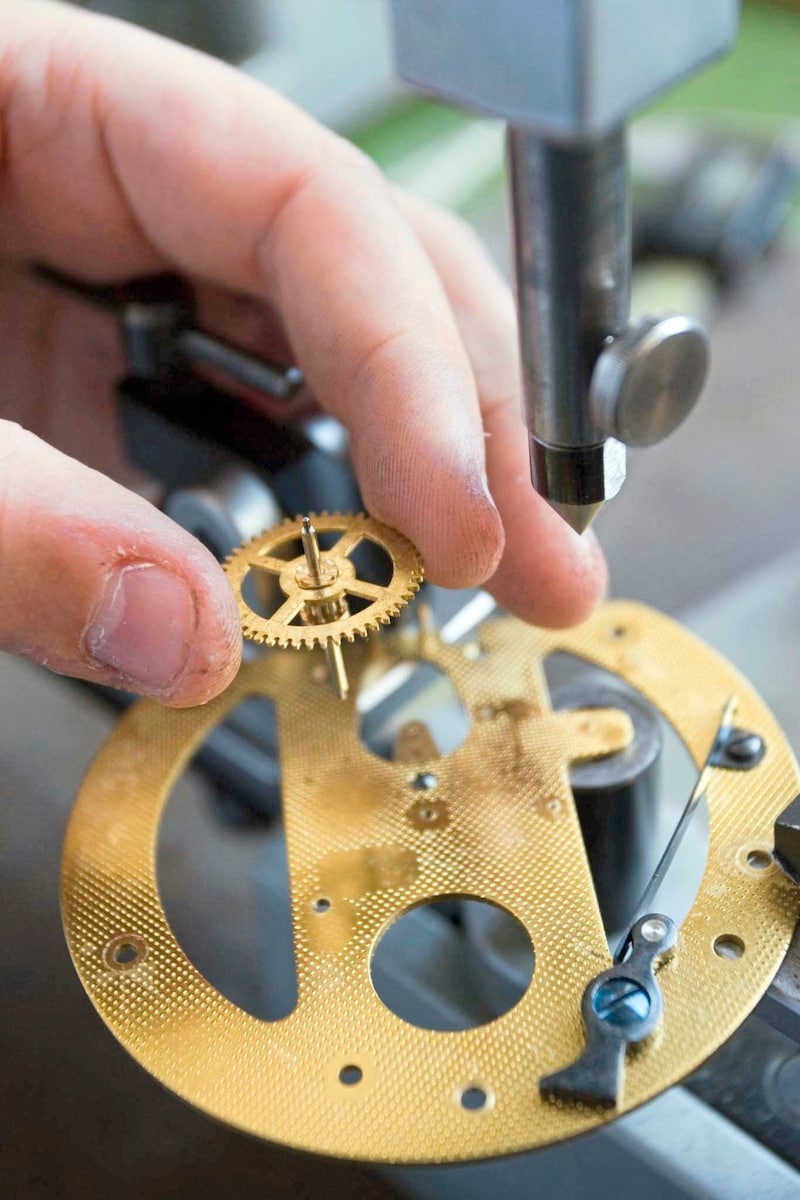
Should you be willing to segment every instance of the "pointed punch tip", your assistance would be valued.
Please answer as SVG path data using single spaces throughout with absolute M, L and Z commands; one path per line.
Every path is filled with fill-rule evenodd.
M 577 504 L 565 503 L 549 500 L 550 505 L 567 524 L 578 534 L 583 534 L 603 507 L 602 503 L 586 504 Z

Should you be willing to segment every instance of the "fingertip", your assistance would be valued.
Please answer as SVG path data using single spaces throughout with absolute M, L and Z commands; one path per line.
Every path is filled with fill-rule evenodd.
M 489 590 L 505 608 L 529 623 L 551 628 L 569 627 L 587 619 L 601 598 L 607 585 L 607 571 L 604 557 L 593 530 L 578 535 L 535 490 L 531 482 L 527 450 L 528 436 L 517 408 L 508 403 L 499 403 L 486 413 L 488 473 L 506 531 L 506 549 L 498 569 L 489 585 Z
M 576 536 L 570 529 L 570 534 L 579 539 L 580 547 L 575 551 L 573 564 L 567 569 L 561 588 L 556 587 L 551 595 L 547 595 L 540 624 L 550 628 L 567 628 L 580 624 L 589 618 L 600 603 L 606 598 L 608 590 L 608 569 L 604 553 L 592 530 Z
M 605 597 L 608 586 L 607 563 L 593 530 L 578 536 L 553 513 L 542 517 L 537 539 L 538 546 L 523 548 L 515 545 L 506 554 L 487 588 L 502 606 L 528 623 L 555 629 L 572 627 L 585 621 Z
M 499 514 L 493 504 L 471 506 L 456 520 L 421 531 L 419 541 L 428 580 L 435 585 L 451 589 L 466 589 L 482 586 L 494 575 L 502 558 L 504 547 L 503 527 Z
M 217 561 L 197 540 L 140 497 L 60 453 L 21 429 L 0 421 L 0 456 L 3 460 L 3 536 L 4 566 L 0 596 L 0 646 L 58 671 L 183 707 L 204 702 L 222 691 L 234 679 L 241 657 L 241 627 L 234 595 Z M 57 585 L 41 587 L 43 578 Z

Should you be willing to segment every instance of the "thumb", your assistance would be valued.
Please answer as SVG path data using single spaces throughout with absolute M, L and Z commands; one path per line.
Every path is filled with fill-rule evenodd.
M 144 500 L 104 476 L 72 460 L 13 423 L 0 420 L 0 649 L 26 656 L 58 672 L 138 692 L 179 707 L 200 704 L 218 694 L 235 676 L 241 656 L 241 631 L 235 598 L 216 560 L 201 544 Z

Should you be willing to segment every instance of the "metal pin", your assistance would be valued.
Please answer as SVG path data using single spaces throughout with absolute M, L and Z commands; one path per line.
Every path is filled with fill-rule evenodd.
M 348 698 L 349 691 L 349 684 L 340 643 L 334 642 L 327 642 L 325 648 L 329 676 L 332 687 L 342 701 Z
M 417 628 L 419 653 L 423 655 L 428 639 L 436 635 L 436 625 L 432 609 L 428 603 L 420 602 L 417 607 Z
M 318 587 L 323 586 L 322 567 L 319 544 L 316 531 L 307 515 L 302 520 L 301 533 L 302 543 L 311 583 Z M 349 683 L 340 642 L 327 641 L 325 647 L 329 678 L 332 687 L 341 700 L 347 699 L 349 692 Z
M 301 538 L 309 574 L 314 585 L 318 586 L 322 585 L 320 549 L 316 531 L 308 517 L 304 516 L 302 520 Z
M 736 696 L 732 695 L 723 707 L 721 718 L 709 753 L 701 769 L 691 794 L 667 843 L 636 907 L 633 921 L 617 947 L 614 956 L 614 964 L 622 964 L 631 941 L 635 924 L 649 909 L 671 865 L 696 809 L 706 796 L 708 785 L 715 769 L 715 752 L 722 736 L 731 726 L 738 702 Z

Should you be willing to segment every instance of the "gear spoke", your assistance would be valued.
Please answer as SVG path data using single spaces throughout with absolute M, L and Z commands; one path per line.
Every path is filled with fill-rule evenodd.
M 279 624 L 288 625 L 299 615 L 304 603 L 302 596 L 293 595 L 289 597 L 272 615 L 269 620 Z
M 373 603 L 382 599 L 386 592 L 385 588 L 367 581 L 355 578 L 346 583 L 345 590 L 348 595 L 373 602 Z
M 365 532 L 360 529 L 355 529 L 351 528 L 342 533 L 338 540 L 326 553 L 329 557 L 336 556 L 342 556 L 346 557 L 351 554 L 365 537 Z

